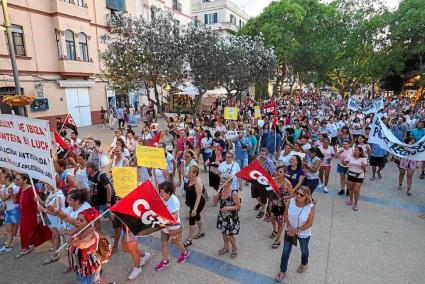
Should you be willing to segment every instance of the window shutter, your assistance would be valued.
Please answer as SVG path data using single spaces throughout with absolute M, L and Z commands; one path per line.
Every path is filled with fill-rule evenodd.
M 218 16 L 217 12 L 215 13 L 214 14 L 214 23 L 217 23 L 218 21 Z
M 206 13 L 204 16 L 204 20 L 205 24 L 208 24 L 208 16 Z

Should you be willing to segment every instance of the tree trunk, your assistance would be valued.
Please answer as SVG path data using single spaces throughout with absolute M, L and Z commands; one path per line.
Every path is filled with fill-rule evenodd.
M 162 117 L 163 119 L 167 120 L 168 118 L 164 113 L 162 107 L 162 102 L 160 100 L 158 91 L 156 82 L 155 84 L 154 82 L 154 93 L 156 102 L 155 102 L 157 107 L 157 111 L 158 115 Z
M 145 83 L 146 93 L 147 91 L 147 97 L 150 104 L 155 105 L 155 101 L 150 97 L 150 89 L 147 83 Z

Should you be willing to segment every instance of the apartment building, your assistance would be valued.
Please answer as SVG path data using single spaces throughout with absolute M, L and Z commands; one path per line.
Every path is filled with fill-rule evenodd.
M 106 48 L 102 37 L 109 32 L 108 25 L 108 17 L 116 11 L 124 11 L 132 15 L 142 16 L 149 19 L 158 9 L 172 11 L 177 21 L 184 23 L 191 22 L 190 9 L 190 0 L 44 0 L 8 0 L 8 11 L 12 25 L 12 34 L 21 87 L 24 94 L 36 96 L 36 101 L 30 106 L 26 106 L 26 116 L 50 120 L 52 128 L 56 117 L 64 117 L 70 112 L 78 126 L 87 126 L 100 123 L 100 109 L 108 107 L 108 101 L 117 96 L 127 96 L 127 94 L 118 94 L 107 88 L 107 84 L 100 77 L 102 66 L 99 56 L 100 52 Z M 0 32 L 0 96 L 13 95 L 15 91 L 11 65 L 5 32 Z M 7 106 L 2 104 L 0 99 L 1 113 L 10 113 L 11 109 Z
M 245 25 L 250 16 L 234 3 L 229 0 L 192 0 L 192 15 L 195 21 L 208 25 L 215 31 L 226 37 L 235 35 L 241 27 Z

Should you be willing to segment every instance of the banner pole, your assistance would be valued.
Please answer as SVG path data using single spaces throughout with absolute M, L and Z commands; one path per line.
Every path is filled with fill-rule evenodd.
M 133 160 L 136 155 L 135 153 L 126 163 L 126 165 L 125 163 L 123 167 L 125 167 Z
M 37 207 L 37 208 L 40 207 L 40 203 L 37 197 L 38 197 L 35 187 L 32 177 L 30 175 L 30 181 L 34 195 L 35 201 L 36 199 Z M 47 226 L 46 225 L 42 212 L 39 212 L 40 216 L 43 226 Z
M 76 237 L 77 236 L 85 230 L 104 215 L 110 211 L 110 208 L 102 213 L 96 218 L 89 223 L 75 234 L 73 235 L 72 236 L 72 237 Z M 55 251 L 55 254 L 59 253 L 60 251 L 68 245 L 68 243 L 64 243 L 60 248 Z

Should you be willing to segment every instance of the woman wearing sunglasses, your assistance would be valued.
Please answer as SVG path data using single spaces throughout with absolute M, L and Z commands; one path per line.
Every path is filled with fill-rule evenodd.
M 298 273 L 302 273 L 306 271 L 308 262 L 309 252 L 308 246 L 311 235 L 311 228 L 313 224 L 315 213 L 314 205 L 312 201 L 311 192 L 309 188 L 305 186 L 301 186 L 295 193 L 295 197 L 290 199 L 289 204 L 285 210 L 284 217 L 284 221 L 286 225 L 286 230 L 284 240 L 284 246 L 281 259 L 280 271 L 276 278 L 276 281 L 280 282 L 285 278 L 290 254 L 292 249 L 292 245 L 299 241 L 301 252 L 301 263 L 297 270 Z

